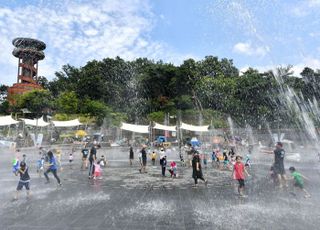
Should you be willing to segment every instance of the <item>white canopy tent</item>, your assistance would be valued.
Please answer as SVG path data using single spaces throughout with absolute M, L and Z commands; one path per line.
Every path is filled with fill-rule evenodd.
M 72 127 L 82 125 L 82 123 L 80 123 L 79 119 L 73 119 L 75 120 L 63 121 L 52 121 L 53 125 L 56 127 Z
M 208 132 L 209 130 L 209 125 L 207 126 L 196 126 L 187 124 L 182 122 L 180 128 L 186 130 L 198 132 Z
M 38 122 L 35 118 L 35 120 L 29 119 L 25 119 L 21 118 L 22 121 L 24 121 L 25 125 L 35 126 L 42 127 L 48 126 L 50 123 L 45 122 L 43 119 L 43 117 L 42 117 L 38 119 Z
M 149 133 L 149 126 L 143 125 L 138 125 L 130 124 L 122 122 L 122 124 L 120 128 L 120 129 L 134 132 L 139 133 Z
M 20 122 L 15 120 L 10 116 L 12 115 L 7 115 L 9 116 L 0 116 L 0 126 L 8 126 L 10 125 L 19 123 Z
M 176 126 L 169 126 L 163 125 L 156 123 L 155 122 L 155 127 L 154 125 L 153 129 L 158 129 L 168 131 L 176 131 Z

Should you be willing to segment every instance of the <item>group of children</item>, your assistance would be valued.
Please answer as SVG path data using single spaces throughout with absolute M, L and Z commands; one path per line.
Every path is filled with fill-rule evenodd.
M 298 172 L 295 167 L 292 166 L 288 168 L 291 175 L 291 179 L 293 182 L 293 192 L 290 193 L 296 196 L 295 191 L 297 189 L 301 190 L 304 194 L 305 198 L 310 198 L 311 196 L 309 192 L 304 188 L 304 180 L 310 181 L 309 180 L 306 176 L 305 176 Z M 269 171 L 270 177 L 274 185 L 279 185 L 280 183 L 277 173 L 276 173 L 273 164 L 270 168 L 270 173 Z M 286 186 L 287 187 L 288 187 L 287 183 Z
M 177 165 L 175 161 L 171 161 L 170 164 L 170 168 L 168 170 L 170 174 L 171 179 L 172 178 L 176 178 L 178 176 L 177 171 Z M 166 155 L 164 155 L 160 157 L 160 163 L 162 171 L 162 176 L 164 177 L 166 176 L 165 172 L 166 173 L 167 162 L 167 158 Z
M 167 165 L 167 159 L 166 152 L 164 148 L 160 148 L 159 153 L 159 161 L 162 171 L 162 176 L 165 177 L 166 175 L 165 176 Z M 170 174 L 170 177 L 176 177 L 178 176 L 177 171 L 177 165 L 175 161 L 171 161 L 170 163 L 170 167 L 168 170 Z M 156 160 L 158 155 L 155 150 L 149 154 L 152 164 L 152 166 L 156 166 Z M 140 164 L 142 165 L 142 155 L 140 152 L 138 156 Z
M 39 154 L 40 158 L 36 162 L 36 170 L 40 178 L 43 174 L 46 179 L 46 183 L 50 182 L 48 175 L 51 171 L 57 181 L 59 186 L 62 186 L 60 179 L 57 174 L 58 168 L 62 172 L 61 155 L 61 150 L 57 149 L 48 151 L 41 147 L 39 149 Z M 17 148 L 15 156 L 12 163 L 12 171 L 16 176 L 20 175 L 20 179 L 16 191 L 16 195 L 14 196 L 14 200 L 18 200 L 18 195 L 24 186 L 27 192 L 27 197 L 30 198 L 30 184 L 29 167 L 27 163 L 27 158 L 26 154 L 22 154 L 22 158 L 20 161 L 20 150 Z M 73 157 L 73 151 L 69 155 L 69 165 L 71 169 L 74 158 Z
M 244 193 L 245 181 L 246 176 L 244 175 L 250 176 L 243 161 L 241 156 L 237 156 L 235 157 L 236 161 L 233 167 L 233 171 L 232 173 L 233 179 L 237 180 L 239 185 L 238 186 L 238 192 L 240 197 L 245 197 Z M 305 199 L 306 198 L 310 198 L 311 196 L 308 191 L 304 188 L 304 180 L 310 180 L 295 169 L 292 165 L 289 169 L 289 170 L 291 174 L 291 180 L 293 180 L 293 185 L 294 191 L 290 194 L 296 195 L 295 193 L 295 189 L 297 188 L 304 192 Z M 274 183 L 277 184 L 279 183 L 278 179 L 278 175 L 277 175 L 274 170 L 274 169 L 273 165 L 270 169 L 270 175 Z
M 244 161 L 240 155 L 236 155 L 234 151 L 230 151 L 229 154 L 225 150 L 221 155 L 217 149 L 212 154 L 212 163 L 218 162 L 220 164 L 222 161 L 225 168 L 232 169 L 232 178 L 238 181 L 238 192 L 240 197 L 245 197 L 244 191 L 246 175 L 250 176 L 247 169 L 250 168 L 251 164 L 250 156 L 248 153 Z M 49 183 L 48 173 L 52 173 L 61 187 L 60 177 L 58 177 L 57 172 L 58 167 L 61 167 L 61 162 L 59 156 L 62 152 L 56 151 L 56 157 L 54 157 L 53 152 L 40 149 L 40 158 L 37 162 L 37 171 L 40 177 L 43 173 L 47 182 L 45 183 Z M 21 162 L 17 156 L 13 161 L 12 168 L 15 175 L 20 176 L 20 179 L 18 183 L 14 199 L 18 199 L 19 192 L 25 187 L 27 191 L 27 197 L 30 198 L 30 182 L 29 169 L 26 162 L 26 156 L 24 153 Z M 297 188 L 304 192 L 306 198 L 312 197 L 304 187 L 304 180 L 310 180 L 295 169 L 292 165 L 289 169 L 293 182 L 294 188 Z M 103 154 L 100 159 L 94 163 L 95 168 L 94 173 L 94 178 L 101 178 L 102 174 L 102 167 L 105 167 L 106 161 Z M 165 176 L 167 164 L 167 158 L 163 147 L 160 151 L 160 163 L 162 170 L 162 176 Z M 177 177 L 177 164 L 175 161 L 171 161 L 169 170 L 171 178 Z M 279 183 L 277 174 L 272 166 L 270 169 L 270 176 L 275 183 Z M 154 165 L 157 157 L 155 150 L 150 154 L 152 165 Z M 73 156 L 70 152 L 69 159 L 69 163 L 72 164 L 73 160 Z
M 220 170 L 225 169 L 232 170 L 232 169 L 236 162 L 236 154 L 233 148 L 231 148 L 230 151 L 226 150 L 226 149 L 221 153 L 219 149 L 217 149 L 213 150 L 211 157 L 212 163 L 212 165 L 219 168 Z M 251 158 L 249 153 L 245 156 L 244 163 L 245 167 L 250 168 L 251 166 Z

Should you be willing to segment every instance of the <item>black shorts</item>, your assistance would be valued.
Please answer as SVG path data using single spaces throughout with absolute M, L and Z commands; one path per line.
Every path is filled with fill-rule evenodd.
M 296 187 L 298 187 L 302 189 L 304 188 L 303 184 L 295 182 L 294 185 Z
M 239 187 L 239 188 L 243 188 L 245 185 L 244 179 L 238 179 Z
M 18 191 L 22 190 L 23 186 L 25 186 L 26 190 L 30 190 L 29 181 L 27 182 L 19 181 L 17 188 L 17 192 Z
M 146 167 L 147 159 L 142 159 L 142 163 L 144 167 L 145 165 Z
M 285 175 L 285 171 L 284 166 L 283 164 L 275 164 L 274 167 L 274 173 L 280 175 Z

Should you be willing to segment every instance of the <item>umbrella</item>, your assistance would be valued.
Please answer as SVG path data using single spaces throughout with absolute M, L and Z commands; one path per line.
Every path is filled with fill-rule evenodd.
M 75 134 L 77 136 L 83 137 L 87 135 L 87 133 L 83 130 L 77 130 Z

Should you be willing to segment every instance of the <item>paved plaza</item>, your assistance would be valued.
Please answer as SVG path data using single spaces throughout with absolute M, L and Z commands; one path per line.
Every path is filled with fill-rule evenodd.
M 104 154 L 108 161 L 108 165 L 103 172 L 103 178 L 95 181 L 87 179 L 87 171 L 80 171 L 80 149 L 76 154 L 72 168 L 68 164 L 68 148 L 64 148 L 63 153 L 63 169 L 59 174 L 64 186 L 58 187 L 52 175 L 49 175 L 51 183 L 45 185 L 45 178 L 37 176 L 35 162 L 38 156 L 38 151 L 31 149 L 21 149 L 27 155 L 30 167 L 32 198 L 27 200 L 24 189 L 18 201 L 12 201 L 16 186 L 19 179 L 11 171 L 11 161 L 14 155 L 7 150 L 1 149 L 0 166 L 0 217 L 1 229 L 5 230 L 68 229 L 73 230 L 90 229 L 215 229 L 319 229 L 320 224 L 319 165 L 315 158 L 304 159 L 299 163 L 286 161 L 286 168 L 293 165 L 300 171 L 310 178 L 311 182 L 306 182 L 306 187 L 310 192 L 312 197 L 308 199 L 304 198 L 302 193 L 292 193 L 290 188 L 282 190 L 273 187 L 268 175 L 268 171 L 273 160 L 272 156 L 262 156 L 256 155 L 253 160 L 253 166 L 246 184 L 247 198 L 238 198 L 236 191 L 236 183 L 232 180 L 230 171 L 214 169 L 209 163 L 208 169 L 204 169 L 204 175 L 209 180 L 208 187 L 201 183 L 198 188 L 193 188 L 192 172 L 191 168 L 178 166 L 178 178 L 161 177 L 160 166 L 152 167 L 149 162 L 148 173 L 140 174 L 138 170 L 138 162 L 131 168 L 127 162 L 128 149 L 98 149 L 98 156 Z M 168 160 L 175 158 L 174 153 Z

